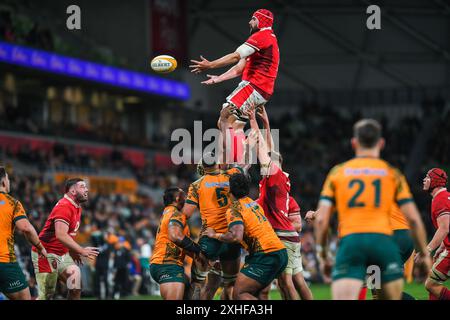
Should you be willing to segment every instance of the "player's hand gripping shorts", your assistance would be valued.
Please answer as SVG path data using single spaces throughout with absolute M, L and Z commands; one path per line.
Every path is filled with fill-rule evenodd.
M 439 284 L 443 284 L 446 280 L 450 278 L 450 254 L 449 250 L 445 249 L 439 256 L 436 261 L 433 265 L 431 271 L 430 279 Z
M 78 268 L 69 253 L 67 253 L 61 256 L 49 253 L 47 259 L 41 256 L 36 252 L 32 251 L 32 261 L 36 277 L 36 281 L 38 286 L 38 300 L 44 300 L 51 299 L 55 293 L 58 277 L 70 266 L 75 266 Z M 81 288 L 81 284 L 78 283 L 74 284 L 75 289 Z
M 247 122 L 248 118 L 244 113 L 252 107 L 256 108 L 257 107 L 266 103 L 267 103 L 267 100 L 263 98 L 261 94 L 247 81 L 241 81 L 238 86 L 226 99 L 227 102 L 236 108 L 233 113 L 239 121 Z M 225 103 L 224 107 L 227 105 Z

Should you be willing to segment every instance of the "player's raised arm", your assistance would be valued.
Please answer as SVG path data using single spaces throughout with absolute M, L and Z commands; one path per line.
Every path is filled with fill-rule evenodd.
M 256 50 L 248 44 L 244 43 L 233 52 L 213 61 L 209 61 L 202 56 L 200 56 L 201 60 L 200 61 L 196 60 L 190 60 L 193 64 L 188 67 L 192 68 L 191 72 L 196 73 L 200 73 L 208 69 L 212 69 L 224 67 L 229 65 L 238 63 L 241 60 L 245 60 L 249 56 L 255 52 Z
M 198 208 L 198 196 L 197 187 L 195 184 L 191 184 L 189 188 L 188 193 L 186 200 L 182 209 L 182 213 L 189 219 Z
M 263 123 L 263 126 L 265 130 L 265 140 L 268 146 L 268 150 L 270 151 L 274 151 L 274 145 L 273 138 L 271 134 L 271 131 L 269 119 L 264 105 L 262 105 L 257 112 L 258 115 L 261 119 Z
M 201 83 L 206 85 L 210 85 L 215 84 L 235 78 L 241 75 L 242 75 L 244 69 L 246 64 L 246 59 L 240 59 L 238 63 L 232 67 L 227 71 L 219 76 L 206 74 L 209 79 L 202 82 Z

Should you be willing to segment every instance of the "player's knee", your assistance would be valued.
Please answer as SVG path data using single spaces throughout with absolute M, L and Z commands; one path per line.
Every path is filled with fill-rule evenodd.
M 432 280 L 433 279 L 427 278 L 425 282 L 425 287 L 429 293 L 434 293 L 439 286 L 440 285 Z
M 79 267 L 75 265 L 70 265 L 72 266 L 67 267 L 66 271 L 68 275 L 66 283 L 68 291 L 69 290 L 81 290 L 81 272 Z
M 194 264 L 193 263 L 191 270 L 191 277 L 193 282 L 197 282 L 197 283 L 206 281 L 205 280 L 208 275 L 208 271 L 202 270 L 201 270 Z

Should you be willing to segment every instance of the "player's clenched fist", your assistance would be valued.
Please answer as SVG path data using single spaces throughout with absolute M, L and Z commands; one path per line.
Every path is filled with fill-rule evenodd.
M 311 210 L 307 212 L 305 216 L 305 220 L 308 222 L 310 222 L 314 220 L 315 218 L 315 214 L 316 212 Z

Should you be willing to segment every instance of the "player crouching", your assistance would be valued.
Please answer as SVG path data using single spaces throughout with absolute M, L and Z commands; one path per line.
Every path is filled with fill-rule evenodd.
M 189 282 L 185 274 L 183 266 L 186 253 L 191 254 L 200 254 L 200 246 L 191 240 L 189 228 L 186 222 L 186 216 L 179 211 L 183 208 L 185 201 L 185 194 L 183 190 L 177 187 L 172 187 L 165 190 L 163 198 L 165 208 L 162 215 L 156 238 L 154 250 L 150 263 L 150 270 L 152 278 L 160 285 L 160 289 L 161 295 L 164 300 L 182 300 L 185 296 L 186 286 Z
M 260 292 L 283 272 L 287 265 L 288 259 L 286 249 L 273 230 L 262 209 L 255 201 L 248 197 L 249 191 L 249 182 L 244 174 L 233 174 L 230 179 L 230 190 L 233 202 L 226 213 L 228 225 L 228 231 L 225 233 L 217 233 L 211 228 L 207 228 L 202 235 L 227 243 L 241 243 L 243 247 L 247 250 L 249 254 L 246 258 L 245 263 L 238 276 L 234 286 L 233 295 L 233 300 L 258 300 L 258 296 Z

